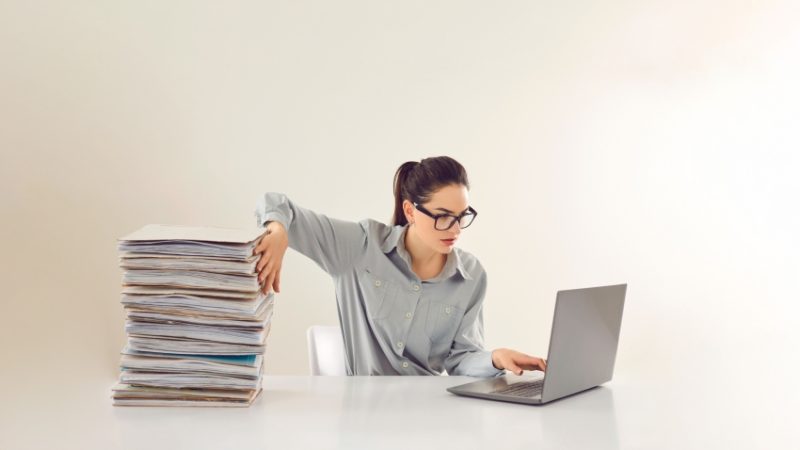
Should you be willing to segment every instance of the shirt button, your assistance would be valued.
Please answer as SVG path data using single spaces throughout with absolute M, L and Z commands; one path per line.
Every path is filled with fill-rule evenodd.
M 408 362 L 403 361 L 405 362 L 402 363 L 402 367 L 407 368 L 409 366 Z
M 380 280 L 376 280 L 375 282 L 375 286 L 379 287 L 381 286 L 381 282 Z
M 402 348 L 404 345 L 405 344 L 401 341 L 400 340 L 397 344 L 398 349 L 399 348 Z
M 416 284 L 415 283 L 412 287 L 414 291 L 418 291 L 420 290 L 420 286 Z
M 451 313 L 451 307 L 446 307 L 445 310 L 446 313 L 449 314 Z
M 412 314 L 411 312 L 407 312 L 405 315 L 406 318 L 408 319 L 412 318 Z

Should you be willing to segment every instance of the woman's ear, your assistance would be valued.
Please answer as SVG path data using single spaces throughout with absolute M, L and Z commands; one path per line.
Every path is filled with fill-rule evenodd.
M 412 203 L 408 200 L 404 200 L 403 205 L 403 210 L 406 217 L 408 223 L 412 224 L 414 223 L 413 210 L 414 208 Z

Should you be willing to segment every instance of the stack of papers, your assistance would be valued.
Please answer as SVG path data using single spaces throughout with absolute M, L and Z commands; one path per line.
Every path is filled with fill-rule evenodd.
M 269 333 L 275 296 L 261 293 L 256 271 L 257 256 L 252 253 L 264 229 L 242 230 L 161 225 L 148 225 L 119 240 L 120 266 L 124 269 L 121 300 L 127 314 L 125 327 L 128 339 L 120 361 L 121 371 L 119 382 L 112 388 L 114 405 L 165 406 L 249 406 L 260 393 L 265 342 Z

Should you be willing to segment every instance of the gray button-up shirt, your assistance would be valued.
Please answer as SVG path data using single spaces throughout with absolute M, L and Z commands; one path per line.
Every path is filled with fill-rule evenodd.
M 409 226 L 389 226 L 371 219 L 354 222 L 335 219 L 299 206 L 282 193 L 266 193 L 259 201 L 255 212 L 258 226 L 265 226 L 268 221 L 279 221 L 287 229 L 290 247 L 313 260 L 334 279 L 339 317 L 345 345 L 346 365 L 348 375 L 438 375 L 445 371 L 449 374 L 488 377 L 500 375 L 504 372 L 493 367 L 490 351 L 484 350 L 482 307 L 487 285 L 486 273 L 476 257 L 458 248 L 453 248 L 441 273 L 433 279 L 421 280 L 411 269 L 411 258 L 404 245 L 404 236 Z

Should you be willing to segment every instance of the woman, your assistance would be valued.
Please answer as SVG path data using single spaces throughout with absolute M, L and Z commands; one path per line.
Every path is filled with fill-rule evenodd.
M 506 369 L 520 376 L 524 370 L 546 370 L 546 360 L 503 348 L 487 351 L 483 349 L 483 301 L 487 285 L 487 275 L 477 258 L 454 246 L 460 234 L 478 215 L 468 204 L 469 183 L 465 169 L 454 159 L 444 156 L 403 163 L 394 175 L 395 208 L 392 227 L 368 218 L 357 223 L 330 218 L 301 207 L 281 193 L 266 193 L 256 208 L 258 224 L 267 228 L 254 252 L 262 255 L 256 267 L 264 291 L 280 292 L 280 273 L 285 252 L 288 246 L 312 259 L 333 277 L 345 347 L 347 373 L 351 375 L 438 375 L 445 371 L 451 375 L 490 377 L 501 375 Z

